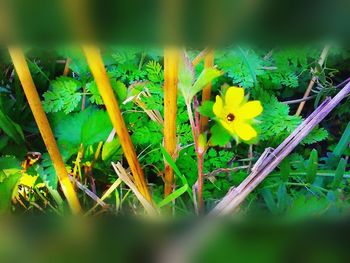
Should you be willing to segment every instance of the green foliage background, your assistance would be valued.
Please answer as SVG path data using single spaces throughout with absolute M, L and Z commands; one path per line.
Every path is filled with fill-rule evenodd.
M 215 51 L 215 65 L 225 73 L 213 82 L 212 101 L 226 86 L 242 86 L 250 98 L 262 101 L 264 112 L 258 119 L 259 141 L 251 146 L 233 142 L 209 149 L 205 157 L 205 172 L 208 176 L 205 182 L 204 200 L 208 211 L 233 186 L 238 185 L 247 175 L 251 166 L 267 147 L 277 147 L 304 119 L 294 115 L 298 104 L 288 104 L 283 102 L 301 98 L 312 76 L 310 69 L 315 67 L 323 46 L 310 45 L 301 47 L 265 48 L 235 46 Z M 109 162 L 125 162 L 118 139 L 106 142 L 113 128 L 81 50 L 70 47 L 51 50 L 32 48 L 27 53 L 30 68 L 55 134 L 60 149 L 68 169 L 73 169 L 81 144 L 85 147 L 80 166 L 80 180 L 89 188 L 96 189 L 96 194 L 100 197 L 117 178 Z M 350 135 L 350 103 L 348 99 L 334 110 L 273 173 L 246 200 L 240 212 L 247 214 L 272 214 L 296 218 L 314 215 L 337 215 L 349 211 L 349 177 L 348 166 Z M 149 110 L 155 110 L 163 114 L 163 50 L 122 47 L 109 47 L 103 50 L 104 60 L 111 82 L 156 203 L 162 202 L 164 159 L 160 146 L 163 140 L 162 126 L 152 120 L 131 98 L 137 92 L 147 92 L 150 96 L 139 97 Z M 53 169 L 23 93 L 6 51 L 2 49 L 0 69 L 0 152 L 0 210 L 20 213 L 25 209 L 18 204 L 8 204 L 19 175 L 20 163 L 29 151 L 41 152 L 44 156 L 27 171 L 31 176 L 40 175 L 36 184 L 45 183 L 47 187 L 40 190 L 55 208 L 64 209 L 66 204 L 59 197 L 60 189 Z M 326 97 L 337 93 L 335 86 L 350 75 L 350 51 L 339 47 L 332 47 L 324 66 L 317 71 L 318 82 L 311 93 L 315 97 L 307 103 L 302 115 L 307 116 Z M 191 188 L 197 178 L 196 157 L 184 99 L 178 96 L 177 131 L 180 150 L 176 165 Z M 129 213 L 140 204 L 124 185 L 105 201 L 111 205 L 110 213 Z M 194 214 L 192 199 L 189 193 L 185 193 L 176 199 L 174 206 L 177 215 Z M 50 213 L 56 212 L 42 200 L 37 191 L 31 190 L 26 201 L 26 208 L 34 213 L 39 212 L 32 203 L 38 203 Z M 70 57 L 70 75 L 62 77 L 64 64 L 56 62 Z M 95 204 L 82 192 L 78 192 L 86 211 Z M 101 156 L 95 161 L 94 156 L 100 142 L 103 142 Z M 189 55 L 192 59 L 198 54 L 198 50 L 189 50 Z M 196 76 L 203 70 L 203 62 L 196 67 Z

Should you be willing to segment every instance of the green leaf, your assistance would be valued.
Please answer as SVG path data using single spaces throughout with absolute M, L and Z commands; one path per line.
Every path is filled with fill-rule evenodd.
M 181 91 L 182 95 L 185 99 L 185 101 L 189 101 L 191 100 L 190 95 L 190 90 L 195 80 L 195 73 L 194 68 L 189 58 L 186 53 L 184 53 L 180 60 L 179 64 L 178 81 L 178 89 Z
M 288 202 L 288 196 L 286 186 L 284 183 L 280 185 L 277 192 L 278 208 L 280 213 L 282 213 L 287 208 Z
M 281 179 L 285 182 L 287 182 L 289 178 L 290 174 L 290 160 L 286 159 L 282 161 L 280 165 L 281 177 Z
M 183 185 L 182 187 L 185 187 L 186 190 L 191 199 L 192 199 L 192 193 L 189 187 L 186 177 L 182 174 L 174 161 L 170 155 L 161 144 L 160 147 L 160 148 L 163 155 L 165 159 L 170 166 L 174 171 L 175 173 L 180 179 Z M 181 193 L 182 189 L 181 191 L 178 191 Z
M 158 203 L 158 207 L 160 207 L 160 208 L 168 204 L 179 197 L 186 192 L 189 191 L 189 187 L 188 184 L 185 185 L 179 188 L 170 194 L 160 202 Z
M 95 81 L 92 81 L 86 84 L 86 90 L 91 93 L 91 97 L 89 99 L 90 102 L 99 105 L 103 105 L 103 101 L 98 89 L 97 85 Z
M 42 156 L 42 161 L 40 166 L 37 166 L 37 171 L 41 179 L 51 188 L 55 190 L 57 189 L 58 183 L 58 178 L 56 174 L 56 172 L 54 168 L 50 157 L 47 152 Z
M 323 128 L 315 128 L 317 129 L 313 129 L 311 133 L 301 142 L 302 146 L 304 144 L 312 144 L 318 142 L 320 142 L 328 138 L 328 134 L 329 136 L 328 131 Z
M 163 80 L 163 74 L 162 67 L 157 61 L 151 60 L 146 65 L 146 69 L 148 78 L 151 82 L 158 83 L 162 82 Z
M 105 141 L 113 128 L 109 117 L 106 111 L 98 110 L 100 111 L 95 111 L 90 115 L 88 119 L 86 119 L 82 127 L 81 134 L 81 140 L 80 140 L 83 145 L 91 145 L 95 143 L 97 143 L 101 141 Z
M 318 153 L 316 149 L 313 149 L 311 152 L 308 162 L 307 170 L 306 179 L 308 183 L 313 183 L 315 179 L 317 174 L 318 160 Z
M 117 96 L 118 99 L 121 104 L 127 97 L 127 89 L 126 85 L 122 82 L 121 81 L 117 81 L 114 79 L 112 79 L 111 82 L 112 87 L 115 92 L 116 92 Z
M 337 167 L 336 172 L 335 170 L 335 175 L 332 184 L 332 188 L 335 189 L 339 186 L 343 178 L 345 171 L 346 173 L 347 160 L 343 158 L 341 158 Z
M 0 129 L 2 129 L 6 135 L 8 135 L 16 144 L 20 144 L 24 143 L 24 137 L 23 132 L 21 128 L 18 124 L 13 121 L 6 115 L 4 113 L 1 109 L 0 111 Z
M 333 152 L 333 154 L 340 157 L 348 147 L 348 146 L 350 142 L 350 122 L 349 122 L 344 132 L 343 133 L 341 138 L 338 143 Z
M 43 94 L 44 99 L 43 106 L 46 112 L 57 112 L 63 110 L 67 114 L 73 111 L 78 105 L 81 99 L 81 94 L 77 91 L 83 86 L 80 82 L 72 78 L 66 77 L 60 77 L 55 80 L 51 82 L 51 89 Z
M 183 184 L 187 184 L 187 180 L 185 176 L 182 174 L 174 161 L 170 155 L 162 145 L 160 145 L 160 148 L 163 155 L 167 162 L 171 167 L 174 171 L 176 175 L 180 178 Z
M 216 116 L 215 115 L 213 112 L 213 108 L 214 102 L 212 101 L 204 101 L 201 106 L 198 107 L 198 111 L 201 115 L 206 116 L 211 118 Z
M 109 161 L 114 155 L 118 154 L 122 154 L 122 149 L 118 138 L 114 138 L 111 142 L 105 142 L 102 149 L 102 160 L 105 161 Z
M 262 191 L 262 195 L 264 199 L 266 205 L 271 212 L 271 213 L 276 214 L 278 213 L 278 208 L 276 203 L 273 197 L 271 190 L 267 188 L 264 188 Z
M 222 75 L 223 73 L 219 70 L 213 67 L 211 68 L 206 68 L 203 70 L 194 84 L 191 88 L 189 93 L 191 98 L 191 99 L 207 85 L 213 81 L 216 78 Z
M 216 123 L 211 129 L 211 136 L 209 141 L 212 146 L 217 146 L 215 145 L 221 146 L 225 146 L 232 138 L 232 137 L 225 128 L 223 128 L 220 124 Z
M 10 209 L 12 194 L 15 187 L 22 174 L 21 173 L 21 169 L 19 161 L 13 157 L 2 157 L 0 160 L 0 214 L 6 213 Z

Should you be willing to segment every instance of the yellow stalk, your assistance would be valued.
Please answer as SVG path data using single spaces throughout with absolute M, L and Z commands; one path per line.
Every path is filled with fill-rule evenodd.
M 81 213 L 81 207 L 78 198 L 69 178 L 66 168 L 57 146 L 56 142 L 45 113 L 41 104 L 41 102 L 31 75 L 23 52 L 20 48 L 14 47 L 10 47 L 9 50 L 10 55 L 28 101 L 30 107 L 42 137 L 52 161 L 54 167 L 62 188 L 63 192 L 66 197 L 73 214 L 77 214 Z
M 124 154 L 127 160 L 135 180 L 135 184 L 144 197 L 149 201 L 151 201 L 151 197 L 147 187 L 143 172 L 140 165 L 133 145 L 123 118 L 117 101 L 114 95 L 109 78 L 105 69 L 103 61 L 98 48 L 93 46 L 84 46 L 83 48 L 88 64 L 96 82 L 98 88 L 107 110 L 113 125 L 119 138 Z
M 176 139 L 176 123 L 177 101 L 177 92 L 178 72 L 179 54 L 179 50 L 175 48 L 166 48 L 164 52 L 164 146 L 167 152 L 173 157 L 176 155 L 176 148 L 177 144 Z M 166 163 L 165 166 L 165 175 L 164 179 L 165 183 L 164 188 L 164 193 L 165 197 L 169 195 L 173 190 L 174 186 L 174 173 L 172 168 Z
M 205 68 L 209 68 L 214 66 L 214 51 L 212 50 L 210 50 L 205 57 L 204 62 L 204 66 Z M 212 85 L 210 82 L 203 90 L 202 93 L 202 103 L 205 101 L 210 100 Z M 205 131 L 206 128 L 208 123 L 208 117 L 204 116 L 201 116 L 200 119 L 200 128 L 201 132 Z
M 63 76 L 67 76 L 69 73 L 70 69 L 69 68 L 71 61 L 71 59 L 69 58 L 67 58 L 64 69 L 63 74 Z

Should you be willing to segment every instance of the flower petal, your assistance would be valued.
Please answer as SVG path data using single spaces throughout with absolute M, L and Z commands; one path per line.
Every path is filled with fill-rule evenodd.
M 231 123 L 230 123 L 223 120 L 220 121 L 220 122 L 223 127 L 232 135 L 235 134 L 235 127 L 232 121 Z
M 223 102 L 221 97 L 217 95 L 216 98 L 216 100 L 213 106 L 213 110 L 214 114 L 218 117 L 220 117 L 223 111 Z
M 242 102 L 244 98 L 244 89 L 242 88 L 235 87 L 231 87 L 226 91 L 225 98 L 225 105 L 231 108 L 232 107 L 237 108 Z
M 248 102 L 241 107 L 239 109 L 236 113 L 237 117 L 241 119 L 247 120 L 248 119 L 252 119 L 256 117 L 262 113 L 263 109 L 262 105 L 261 105 L 260 101 L 252 101 Z
M 257 133 L 253 127 L 249 124 L 243 122 L 235 121 L 234 124 L 235 131 L 240 138 L 246 141 L 248 141 L 256 137 L 257 135 Z

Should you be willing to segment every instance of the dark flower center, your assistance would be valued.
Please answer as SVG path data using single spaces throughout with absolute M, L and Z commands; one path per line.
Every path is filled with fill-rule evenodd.
M 227 116 L 227 120 L 230 122 L 232 122 L 235 118 L 235 116 L 231 113 L 230 112 Z

